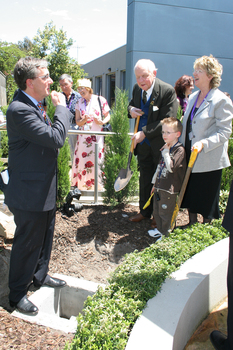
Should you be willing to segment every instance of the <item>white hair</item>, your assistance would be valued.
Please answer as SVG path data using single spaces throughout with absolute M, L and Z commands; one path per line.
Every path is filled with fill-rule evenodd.
M 134 71 L 139 67 L 143 67 L 143 68 L 148 70 L 150 73 L 154 73 L 152 72 L 157 71 L 157 69 L 153 61 L 152 61 L 148 59 L 140 59 L 140 61 L 139 59 L 135 65 L 134 70 Z

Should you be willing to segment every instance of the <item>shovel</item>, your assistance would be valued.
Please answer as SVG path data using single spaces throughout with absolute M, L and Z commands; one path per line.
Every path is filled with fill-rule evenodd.
M 198 152 L 198 151 L 195 147 L 194 149 L 191 153 L 189 161 L 188 166 L 183 183 L 179 194 L 176 201 L 176 205 L 174 210 L 173 213 L 171 221 L 170 228 L 171 232 L 174 229 L 176 221 L 176 218 L 178 214 L 180 206 L 182 202 L 185 192 L 192 169 L 196 159 Z
M 121 190 L 127 185 L 131 178 L 133 174 L 133 172 L 130 168 L 130 165 L 133 153 L 134 147 L 134 141 L 133 139 L 131 143 L 130 152 L 128 158 L 127 168 L 125 169 L 122 168 L 120 171 L 118 176 L 115 181 L 114 186 L 114 190 L 117 192 Z M 140 116 L 138 116 L 135 125 L 134 134 L 137 132 L 140 118 Z

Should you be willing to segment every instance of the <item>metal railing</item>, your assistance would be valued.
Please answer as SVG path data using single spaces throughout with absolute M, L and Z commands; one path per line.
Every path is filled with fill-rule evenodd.
M 95 150 L 94 169 L 94 181 L 95 179 L 94 186 L 94 204 L 98 204 L 98 161 L 98 157 L 99 151 L 98 153 L 99 146 L 97 142 L 95 144 Z M 114 135 L 115 133 L 116 132 L 97 131 L 93 131 L 75 130 L 69 129 L 68 131 L 68 135 L 77 135 L 81 134 L 88 135 L 96 135 L 101 136 Z M 0 131 L 6 131 L 6 122 L 0 124 Z M 128 133 L 129 136 L 131 136 L 134 134 L 132 133 Z

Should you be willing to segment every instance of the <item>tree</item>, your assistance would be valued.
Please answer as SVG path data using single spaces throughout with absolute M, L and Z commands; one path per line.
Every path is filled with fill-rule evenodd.
M 49 62 L 49 69 L 51 77 L 54 82 L 51 89 L 59 90 L 59 77 L 64 73 L 70 74 L 72 76 L 74 83 L 74 89 L 78 78 L 86 75 L 83 70 L 77 62 L 69 57 L 69 49 L 73 44 L 73 40 L 67 38 L 67 34 L 62 30 L 64 29 L 57 30 L 55 24 L 54 26 L 52 21 L 45 25 L 43 32 L 39 29 L 36 36 L 33 39 L 33 45 L 29 55 L 45 59 Z
M 31 40 L 27 37 L 26 37 L 22 40 L 24 41 L 18 41 L 18 44 L 17 44 L 20 50 L 26 52 L 28 54 L 33 48 L 33 44 Z
M 63 146 L 59 151 L 57 165 L 58 163 L 57 173 L 58 171 L 58 180 L 57 201 L 57 207 L 60 208 L 64 202 L 65 198 L 68 193 L 70 189 L 70 182 L 69 173 L 70 169 L 69 165 L 70 157 L 70 150 L 68 141 L 67 137 Z M 52 121 L 53 123 L 55 111 L 56 109 L 52 102 L 50 95 L 47 99 L 47 113 Z
M 138 192 L 138 182 L 139 174 L 138 174 L 136 158 L 133 155 L 131 162 L 130 167 L 133 172 L 133 174 L 128 184 L 120 192 L 115 192 L 114 185 L 116 179 L 121 169 L 126 169 L 131 142 L 128 134 L 129 130 L 129 122 L 127 109 L 128 103 L 128 96 L 126 92 L 116 88 L 116 100 L 115 105 L 112 110 L 111 121 L 112 131 L 116 133 L 112 136 L 107 136 L 105 139 L 105 148 L 104 163 L 102 168 L 104 188 L 105 190 L 103 194 L 104 199 L 104 203 L 108 204 L 109 203 L 114 206 L 120 203 L 124 203 L 130 200 L 132 196 L 135 196 Z
M 6 77 L 7 104 L 8 102 L 8 105 L 11 101 L 13 97 L 14 92 L 17 88 L 17 86 L 15 82 L 14 81 L 13 73 L 16 62 L 22 57 L 23 57 L 27 54 L 26 53 L 19 49 L 19 48 L 16 44 L 4 42 L 0 42 L 0 70 Z

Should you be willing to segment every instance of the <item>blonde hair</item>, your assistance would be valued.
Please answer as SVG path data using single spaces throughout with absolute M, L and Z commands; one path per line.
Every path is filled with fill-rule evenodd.
M 220 86 L 222 71 L 223 73 L 223 68 L 221 64 L 218 61 L 218 60 L 211 55 L 209 56 L 202 56 L 202 57 L 195 60 L 194 64 L 194 68 L 195 70 L 198 66 L 199 67 L 205 71 L 208 76 L 212 76 L 212 78 L 210 82 L 210 87 L 212 88 L 216 88 Z
M 179 132 L 182 133 L 183 126 L 182 125 L 182 124 L 179 119 L 178 119 L 174 117 L 167 117 L 169 118 L 164 118 L 164 119 L 160 121 L 161 125 L 167 125 L 173 128 L 175 132 Z

